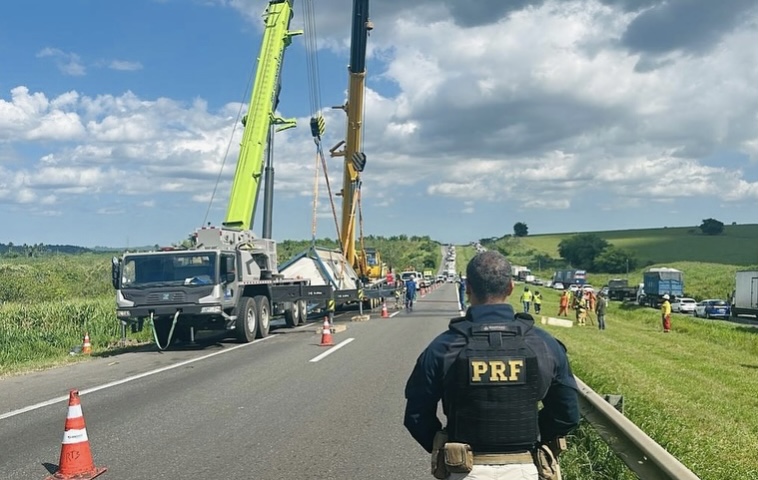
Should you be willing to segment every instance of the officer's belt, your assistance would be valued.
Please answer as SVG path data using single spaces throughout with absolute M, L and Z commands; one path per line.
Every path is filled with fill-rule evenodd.
M 474 453 L 473 458 L 474 464 L 487 465 L 525 464 L 534 463 L 534 459 L 531 453 L 527 451 L 522 452 L 504 453 L 482 453 L 480 454 Z

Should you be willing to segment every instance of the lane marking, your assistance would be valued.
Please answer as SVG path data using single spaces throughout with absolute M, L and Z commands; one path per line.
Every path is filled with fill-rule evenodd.
M 354 338 L 348 338 L 342 342 L 332 347 L 325 352 L 311 359 L 310 362 L 314 363 L 319 361 L 334 352 L 348 344 L 354 340 Z
M 186 360 L 170 365 L 118 380 L 94 387 L 80 390 L 80 396 L 86 395 L 144 378 L 153 375 L 174 369 L 203 360 L 234 351 L 275 337 L 278 335 L 272 335 L 247 343 L 238 345 L 199 357 Z M 46 401 L 31 405 L 12 411 L 0 415 L 0 420 L 2 420 L 69 400 L 69 394 L 54 398 Z
M 399 314 L 400 312 L 401 311 L 397 311 L 393 313 L 388 317 L 391 318 Z

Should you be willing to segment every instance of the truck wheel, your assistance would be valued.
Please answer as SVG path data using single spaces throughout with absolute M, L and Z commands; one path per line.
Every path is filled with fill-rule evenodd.
M 297 303 L 298 316 L 300 324 L 306 324 L 308 315 L 307 308 L 307 302 L 304 300 L 298 300 Z
M 254 299 L 250 297 L 243 297 L 241 300 L 240 309 L 237 316 L 236 323 L 236 335 L 239 340 L 247 344 L 256 338 L 257 326 L 257 307 Z
M 284 316 L 287 327 L 291 328 L 296 327 L 300 323 L 299 316 L 299 309 L 296 302 L 292 302 L 284 311 Z
M 270 321 L 271 316 L 270 311 L 270 304 L 268 298 L 263 295 L 255 296 L 255 303 L 257 307 L 258 317 L 258 328 L 256 334 L 256 338 L 263 338 L 269 335 Z

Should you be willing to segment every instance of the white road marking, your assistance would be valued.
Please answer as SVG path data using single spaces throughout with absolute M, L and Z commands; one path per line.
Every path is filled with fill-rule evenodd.
M 393 313 L 388 317 L 391 318 L 399 314 L 401 312 L 397 311 Z
M 81 396 L 144 378 L 153 375 L 174 369 L 193 363 L 237 350 L 275 337 L 277 335 L 274 335 L 255 340 L 249 343 L 241 344 L 219 351 L 208 354 L 200 357 L 194 358 L 146 372 L 91 388 L 80 390 L 79 392 Z M 65 395 L 9 412 L 0 415 L 0 420 L 2 420 L 62 402 L 69 400 L 69 395 Z
M 354 340 L 354 338 L 349 338 L 329 349 L 323 353 L 311 359 L 310 362 L 317 362 L 339 349 L 346 345 Z

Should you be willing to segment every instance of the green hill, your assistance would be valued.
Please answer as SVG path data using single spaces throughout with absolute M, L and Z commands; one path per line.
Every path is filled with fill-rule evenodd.
M 542 254 L 558 259 L 558 244 L 564 239 L 580 233 L 593 233 L 614 245 L 634 252 L 642 265 L 678 262 L 699 262 L 743 266 L 758 265 L 758 224 L 747 225 L 727 225 L 721 235 L 710 236 L 702 234 L 697 227 L 684 227 L 591 232 L 577 232 L 529 236 L 511 240 L 511 245 L 516 255 L 532 251 L 532 255 Z M 505 238 L 497 241 L 502 243 Z M 513 245 L 514 241 L 520 245 Z

